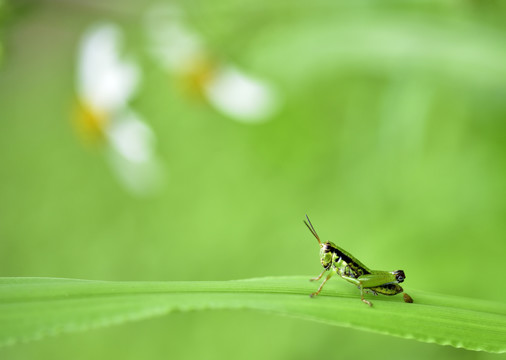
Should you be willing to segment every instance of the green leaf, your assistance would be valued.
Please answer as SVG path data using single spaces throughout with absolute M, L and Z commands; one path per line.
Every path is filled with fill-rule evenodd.
M 408 290 L 414 300 L 413 304 L 404 303 L 401 296 L 388 297 L 384 296 L 370 297 L 374 305 L 370 308 L 360 301 L 357 289 L 349 284 L 339 281 L 330 281 L 318 297 L 312 299 L 308 296 L 318 285 L 309 282 L 307 277 L 272 277 L 246 280 L 195 282 L 118 282 L 47 278 L 0 278 L 0 345 L 4 345 L 41 338 L 49 335 L 84 330 L 162 315 L 177 311 L 221 309 L 241 309 L 256 310 L 321 322 L 333 325 L 361 329 L 426 342 L 491 352 L 506 352 L 506 305 L 487 301 Z

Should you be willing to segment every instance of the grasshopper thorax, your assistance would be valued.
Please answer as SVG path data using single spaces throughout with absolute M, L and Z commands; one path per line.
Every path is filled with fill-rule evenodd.
M 335 245 L 329 241 L 326 242 L 321 244 L 321 252 L 323 253 L 327 253 L 331 252 L 335 249 Z

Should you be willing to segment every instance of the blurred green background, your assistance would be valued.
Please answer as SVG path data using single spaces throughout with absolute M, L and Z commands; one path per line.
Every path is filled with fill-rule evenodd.
M 184 90 L 184 80 L 158 66 L 148 51 L 144 15 L 153 3 L 142 1 L 1 1 L 0 8 L 0 276 L 39 276 L 113 280 L 218 280 L 287 275 L 316 276 L 321 271 L 316 242 L 301 222 L 307 212 L 321 237 L 339 244 L 374 269 L 404 269 L 408 278 L 403 287 L 499 301 L 506 296 L 504 273 L 506 222 L 505 162 L 506 148 L 506 5 L 500 1 L 340 1 L 195 0 L 172 3 L 184 12 L 187 23 L 203 38 L 210 54 L 274 84 L 283 101 L 278 111 L 263 123 L 249 124 L 227 116 L 199 97 Z M 494 359 L 500 356 L 472 352 L 259 313 L 218 311 L 180 314 L 0 349 L 1 359 L 177 358 L 303 359 L 316 356 L 334 358 L 425 358 Z M 125 32 L 125 49 L 142 68 L 142 81 L 130 104 L 156 134 L 155 150 L 162 166 L 162 185 L 153 193 L 140 196 L 123 187 L 108 162 L 102 144 L 86 145 L 75 128 L 77 49 L 84 30 L 98 21 L 112 22 Z

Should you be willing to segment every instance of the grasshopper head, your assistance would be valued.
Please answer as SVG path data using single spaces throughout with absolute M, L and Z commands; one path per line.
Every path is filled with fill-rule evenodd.
M 392 272 L 395 276 L 397 283 L 402 283 L 406 277 L 404 271 L 402 270 L 399 270 Z
M 320 257 L 321 263 L 324 268 L 328 268 L 332 263 L 333 257 L 332 249 L 333 247 L 331 242 L 327 242 L 319 245 L 321 245 L 320 253 Z

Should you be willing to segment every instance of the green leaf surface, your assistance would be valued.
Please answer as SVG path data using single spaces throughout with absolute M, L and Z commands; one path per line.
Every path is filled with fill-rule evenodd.
M 84 330 L 162 315 L 177 311 L 185 311 L 219 309 L 239 309 L 256 310 L 321 322 L 333 325 L 361 329 L 405 338 L 474 350 L 493 352 L 506 352 L 506 304 L 418 291 L 408 291 L 414 300 L 413 304 L 404 303 L 401 296 L 368 296 L 375 306 L 369 307 L 360 301 L 357 289 L 342 281 L 331 281 L 317 298 L 307 296 L 316 289 L 317 284 L 308 282 L 308 277 L 292 277 L 275 277 L 244 280 L 193 282 L 120 282 L 49 278 L 0 278 L 0 345 L 4 345 L 41 338 L 62 333 Z

